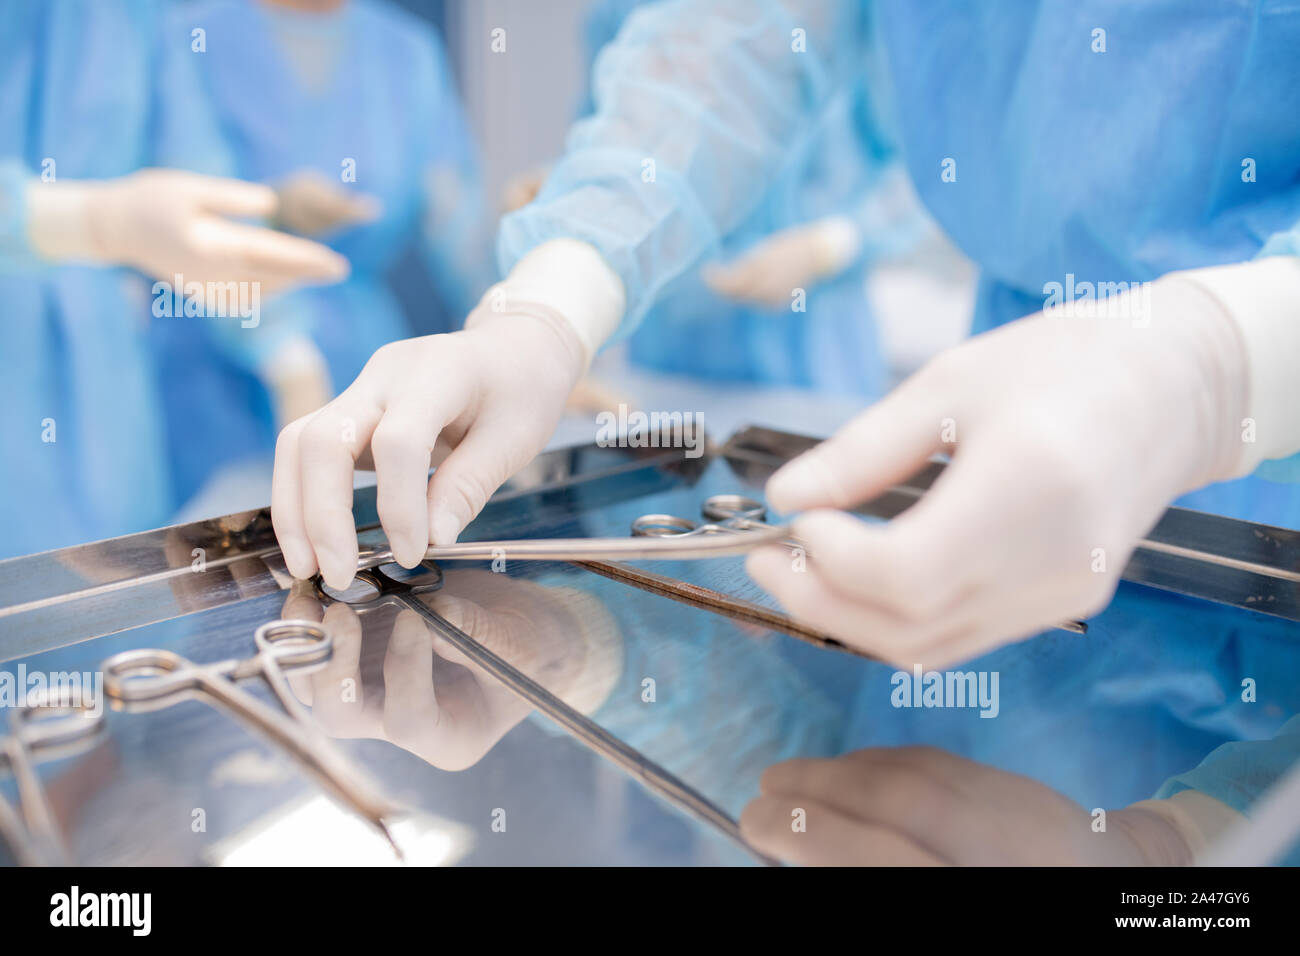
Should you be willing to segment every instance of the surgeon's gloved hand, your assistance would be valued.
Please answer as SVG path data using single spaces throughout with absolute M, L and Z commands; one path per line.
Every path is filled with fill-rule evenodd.
M 706 284 L 718 294 L 731 300 L 774 308 L 789 307 L 794 289 L 805 289 L 841 271 L 857 256 L 862 244 L 860 231 L 850 218 L 836 216 L 789 228 L 770 235 L 726 265 L 711 265 L 702 272 Z
M 80 261 L 131 266 L 150 276 L 171 282 L 179 275 L 186 282 L 258 282 L 263 296 L 302 284 L 334 282 L 346 277 L 350 269 L 346 258 L 315 242 L 235 220 L 270 217 L 276 210 L 276 195 L 268 186 L 168 169 L 146 169 L 115 180 L 32 183 L 27 192 L 29 231 L 34 250 L 54 261 Z
M 344 587 L 354 576 L 359 550 L 351 511 L 354 467 L 376 471 L 378 513 L 397 561 L 408 568 L 420 562 L 430 542 L 451 544 L 496 488 L 543 447 L 560 418 L 567 396 L 584 368 L 582 346 L 563 318 L 541 309 L 495 313 L 481 306 L 463 331 L 394 342 L 376 351 L 354 383 L 324 408 L 285 427 L 277 443 L 271 512 L 288 568 L 297 577 L 311 576 L 318 568 L 330 586 Z M 427 476 L 431 464 L 438 467 L 432 479 Z
M 1186 273 L 1169 275 L 1140 291 L 1100 302 L 1092 315 L 1055 308 L 1008 325 L 947 351 L 824 443 L 777 471 L 767 486 L 769 502 L 782 511 L 813 509 L 793 525 L 808 552 L 804 563 L 778 547 L 751 554 L 747 568 L 794 616 L 899 666 L 938 667 L 966 659 L 1069 618 L 1087 617 L 1107 605 L 1134 546 L 1178 494 L 1242 472 L 1247 377 L 1240 333 L 1218 300 Z M 933 453 L 948 450 L 953 460 L 928 494 L 890 523 L 871 525 L 841 511 L 876 496 L 919 470 Z
M 353 384 L 318 412 L 289 424 L 278 437 L 272 492 L 272 519 L 289 571 L 300 579 L 319 571 L 330 586 L 344 588 L 355 575 L 359 547 L 351 508 L 354 468 L 376 471 L 378 514 L 396 560 L 407 568 L 419 563 L 430 543 L 452 544 L 500 485 L 544 448 L 596 346 L 607 337 L 623 313 L 622 283 L 591 246 L 562 238 L 541 245 L 518 262 L 505 282 L 489 290 L 460 331 L 395 342 L 377 350 Z
M 277 206 L 273 223 L 278 227 L 305 236 L 324 236 L 351 226 L 373 222 L 382 214 L 382 203 L 376 196 L 347 190 L 316 170 L 304 170 L 289 177 L 276 187 Z
M 865 865 L 914 866 L 953 865 L 1084 866 L 1189 865 L 1198 839 L 1186 813 L 1168 801 L 1147 801 L 1107 813 L 1104 829 L 1094 826 L 1099 817 L 1033 779 L 991 768 L 931 747 L 868 748 L 831 759 L 793 759 L 767 768 L 761 779 L 761 795 L 746 806 L 739 820 L 743 836 L 760 851 L 795 864 L 845 866 Z

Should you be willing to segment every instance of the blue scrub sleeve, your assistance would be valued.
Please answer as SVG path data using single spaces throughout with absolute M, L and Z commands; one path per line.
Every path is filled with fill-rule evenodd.
M 1258 799 L 1300 760 L 1300 714 L 1286 722 L 1274 738 L 1268 740 L 1231 742 L 1220 746 L 1213 751 L 1195 769 L 1168 779 L 1155 795 L 1156 799 L 1164 799 L 1184 790 L 1196 790 L 1232 807 L 1247 816 Z
M 0 274 L 14 276 L 38 277 L 48 274 L 49 270 L 58 268 L 59 264 L 44 258 L 31 246 L 28 231 L 27 187 L 36 176 L 22 160 L 3 156 L 0 160 Z
M 1281 483 L 1300 483 L 1300 452 L 1283 459 L 1266 460 L 1257 467 L 1253 474 L 1264 479 Z M 1300 256 L 1300 223 L 1295 228 L 1272 235 L 1261 250 L 1257 258 L 1276 255 L 1285 255 Z
M 9 158 L 0 159 L 0 272 L 9 273 L 23 272 L 40 266 L 41 261 L 34 253 L 29 243 L 27 232 L 27 215 L 26 192 L 31 173 L 20 160 Z
M 412 88 L 421 97 L 417 108 L 418 128 L 426 132 L 422 156 L 423 183 L 422 238 L 427 268 L 444 304 L 453 315 L 464 318 L 496 276 L 491 264 L 491 233 L 486 215 L 478 151 L 458 96 L 453 75 L 439 39 L 431 33 L 416 60 Z
M 232 178 L 237 176 L 237 165 L 233 152 L 224 135 L 212 97 L 197 69 L 203 54 L 191 50 L 189 36 L 194 23 L 193 12 L 188 5 L 180 5 L 167 12 L 155 37 L 157 81 L 154 88 L 150 134 L 150 161 L 153 165 L 183 169 L 206 175 Z
M 757 206 L 777 176 L 792 144 L 802 139 L 831 96 L 849 84 L 866 39 L 865 6 L 822 0 L 786 4 L 773 0 L 674 0 L 637 10 L 597 59 L 593 84 L 595 113 L 571 129 L 566 154 L 552 171 L 535 201 L 503 219 L 498 241 L 498 260 L 504 274 L 533 247 L 554 238 L 571 237 L 594 245 L 623 280 L 629 305 L 615 340 L 630 332 L 665 286 L 694 265 Z

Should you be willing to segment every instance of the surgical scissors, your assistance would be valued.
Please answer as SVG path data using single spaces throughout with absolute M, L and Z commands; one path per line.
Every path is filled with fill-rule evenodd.
M 83 695 L 74 698 L 66 689 L 56 701 L 46 697 L 34 703 L 15 708 L 10 718 L 10 735 L 0 739 L 0 753 L 15 778 L 21 812 L 0 795 L 0 832 L 12 848 L 20 864 L 27 866 L 67 865 L 70 858 L 67 846 L 34 766 L 39 761 L 81 752 L 94 744 L 103 730 L 103 712 Z
M 200 665 L 165 649 L 129 649 L 103 661 L 105 693 L 120 706 L 132 711 L 154 711 L 197 696 L 226 711 L 284 749 L 331 794 L 371 823 L 401 856 L 384 819 L 400 810 L 357 768 L 349 762 L 312 721 L 311 716 L 294 695 L 283 670 L 321 663 L 332 655 L 332 638 L 321 624 L 304 620 L 278 620 L 259 626 L 254 637 L 258 653 L 251 658 Z M 270 687 L 286 713 L 280 713 L 235 684 L 236 680 L 260 675 Z

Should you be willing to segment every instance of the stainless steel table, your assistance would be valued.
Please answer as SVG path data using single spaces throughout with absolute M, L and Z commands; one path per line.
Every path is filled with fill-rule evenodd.
M 1300 534 L 1171 509 L 1132 560 L 1117 600 L 1082 633 L 1052 631 L 969 665 L 1000 672 L 1003 700 L 998 721 L 967 713 L 926 714 L 890 707 L 891 668 L 818 645 L 823 637 L 791 621 L 744 575 L 741 558 L 602 566 L 535 562 L 444 565 L 442 587 L 422 598 L 441 623 L 435 626 L 390 601 L 358 608 L 327 602 L 285 572 L 265 510 L 0 562 L 0 673 L 95 677 L 100 661 L 126 648 L 163 648 L 200 663 L 250 655 L 257 626 L 284 617 L 322 619 L 335 640 L 330 662 L 293 682 L 293 689 L 334 744 L 408 809 L 395 830 L 410 863 L 763 863 L 739 841 L 734 823 L 765 767 L 787 757 L 832 755 L 862 746 L 926 743 L 1037 778 L 1090 807 L 1139 799 L 1223 740 L 1267 733 L 1300 708 L 1300 681 L 1261 682 L 1258 701 L 1236 706 L 1222 672 L 1189 663 L 1230 646 L 1253 667 L 1300 673 Z M 105 733 L 92 749 L 40 763 L 40 774 L 77 863 L 388 862 L 383 842 L 335 804 L 290 759 L 223 713 L 189 700 L 152 714 L 109 710 Z M 546 453 L 501 490 L 463 538 L 620 536 L 640 513 L 695 514 L 707 495 L 734 492 L 757 496 L 771 470 L 813 440 L 753 427 L 693 460 L 675 449 L 581 447 Z M 938 463 L 862 510 L 885 521 L 921 496 L 943 467 Z M 382 543 L 371 489 L 361 489 L 353 507 L 363 542 Z M 0 794 L 16 800 L 13 783 L 0 772 Z

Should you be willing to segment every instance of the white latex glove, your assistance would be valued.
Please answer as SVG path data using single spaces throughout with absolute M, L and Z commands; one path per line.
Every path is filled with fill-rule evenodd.
M 1057 308 L 1013 323 L 943 353 L 830 439 L 778 471 L 768 483 L 768 500 L 779 510 L 847 508 L 876 496 L 917 471 L 932 454 L 946 449 L 954 459 L 924 499 L 888 524 L 869 525 L 840 511 L 816 510 L 796 520 L 794 531 L 807 547 L 806 571 L 781 547 L 751 554 L 749 572 L 796 617 L 899 666 L 943 667 L 1069 618 L 1085 618 L 1107 605 L 1133 547 L 1177 494 L 1251 470 L 1240 431 L 1249 393 L 1242 334 L 1219 300 L 1182 272 L 1150 284 L 1149 310 L 1132 294 L 1101 304 L 1113 317 L 1067 317 Z
M 1107 812 L 1105 830 L 1094 830 L 1091 812 L 1033 779 L 992 768 L 930 747 L 870 748 L 831 759 L 792 759 L 768 768 L 761 777 L 761 795 L 746 806 L 739 821 L 744 837 L 761 852 L 801 865 L 861 866 L 866 865 L 1165 866 L 1190 864 L 1202 838 L 1178 799 L 1147 801 Z M 804 828 L 791 827 L 797 811 L 803 811 Z M 1219 804 L 1220 811 L 1236 816 L 1229 808 Z
M 147 169 L 113 180 L 46 183 L 34 181 L 27 190 L 29 233 L 34 250 L 54 261 L 83 261 L 131 266 L 156 279 L 171 281 L 179 274 L 188 282 L 259 282 L 264 296 L 300 284 L 339 281 L 349 273 L 348 260 L 323 245 L 233 219 L 270 217 L 276 210 L 276 193 L 264 185 L 164 169 Z
M 377 351 L 351 386 L 318 412 L 287 425 L 278 439 L 272 493 L 272 517 L 288 568 L 297 577 L 308 577 L 319 569 L 330 586 L 345 587 L 355 573 L 358 549 L 351 510 L 354 466 L 376 471 L 378 513 L 397 561 L 408 568 L 420 562 L 430 542 L 451 543 L 497 487 L 544 447 L 583 368 L 581 343 L 561 317 L 537 312 L 485 313 L 466 330 L 390 343 Z M 438 465 L 432 480 L 427 477 L 430 465 Z
M 807 289 L 822 280 L 839 272 L 855 258 L 861 246 L 861 235 L 852 220 L 837 215 L 771 234 L 728 264 L 708 266 L 702 273 L 703 280 L 716 293 L 732 300 L 775 308 L 790 305 L 793 291 L 797 288 Z
M 592 248 L 569 240 L 557 240 L 539 247 L 518 263 L 505 283 L 490 290 L 459 332 L 394 342 L 378 350 L 352 385 L 317 413 L 286 426 L 277 444 L 272 494 L 272 518 L 289 572 L 300 578 L 320 571 L 330 586 L 344 588 L 354 577 L 359 549 L 351 510 L 354 466 L 376 470 L 377 510 L 397 562 L 409 568 L 421 561 L 429 543 L 451 544 L 501 483 L 533 458 L 550 436 L 563 411 L 567 397 L 589 363 L 592 350 L 612 330 L 623 310 L 623 286 Z
M 350 226 L 376 221 L 382 213 L 382 202 L 372 195 L 347 190 L 316 170 L 305 170 L 291 176 L 275 189 L 278 203 L 274 224 L 289 231 L 308 236 L 322 236 Z

